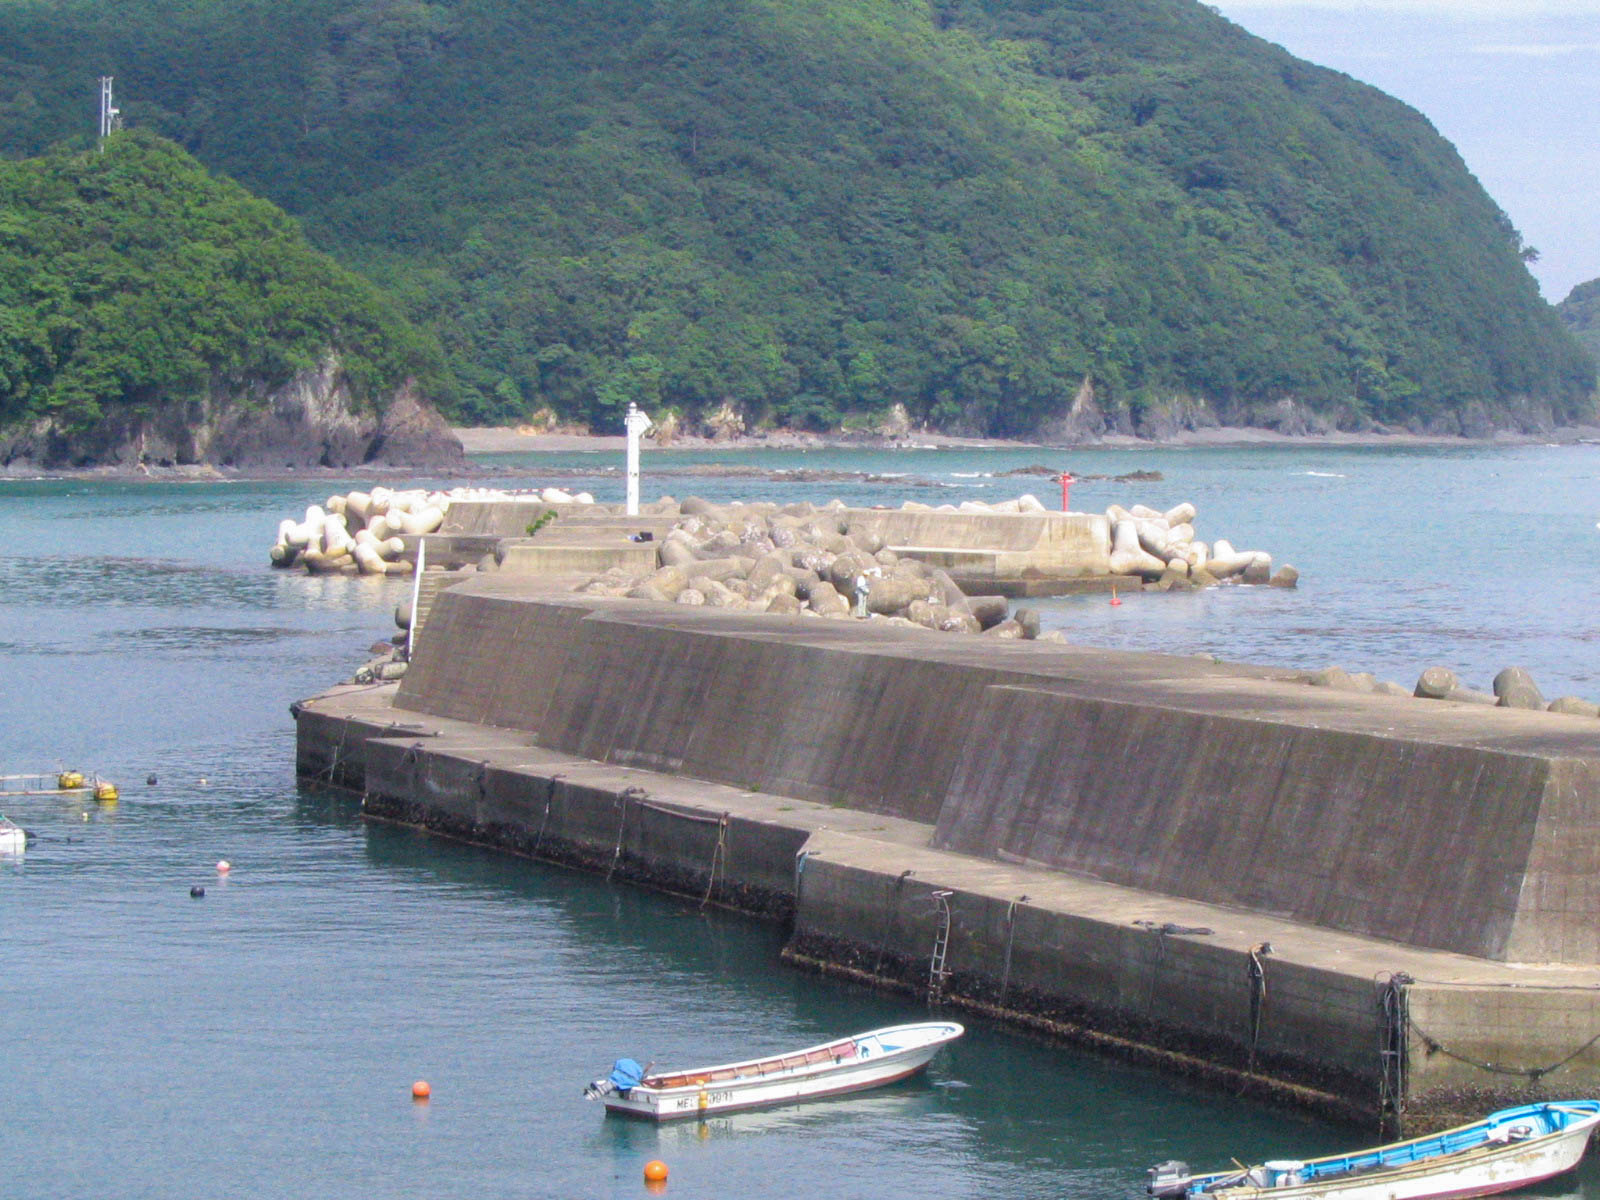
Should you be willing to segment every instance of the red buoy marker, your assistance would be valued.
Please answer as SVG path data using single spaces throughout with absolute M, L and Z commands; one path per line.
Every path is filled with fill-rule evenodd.
M 424 1080 L 418 1080 L 412 1084 L 411 1092 L 412 1096 L 415 1101 L 427 1101 L 431 1095 L 431 1088 L 428 1082 Z

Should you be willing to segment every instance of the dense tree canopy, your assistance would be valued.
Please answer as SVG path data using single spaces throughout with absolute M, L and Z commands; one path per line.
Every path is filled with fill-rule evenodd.
M 1117 421 L 1192 396 L 1237 419 L 1289 399 L 1340 422 L 1450 427 L 1467 407 L 1571 417 L 1587 407 L 1595 372 L 1527 275 L 1520 236 L 1427 121 L 1395 100 L 1251 37 L 1195 0 L 438 0 L 0 0 L 0 151 L 25 154 L 92 124 L 93 76 L 114 72 L 129 122 L 157 130 L 302 218 L 314 242 L 388 289 L 412 318 L 441 337 L 467 420 L 513 419 L 539 408 L 610 425 L 629 399 L 697 412 L 731 401 L 753 415 L 818 425 L 901 401 L 916 417 L 983 432 L 1025 432 L 1063 411 L 1086 380 Z
M 1568 327 L 1596 360 L 1600 362 L 1600 278 L 1577 286 L 1559 306 L 1559 310 Z
M 309 246 L 292 218 L 231 182 L 214 179 L 182 149 L 148 132 L 129 131 L 108 138 L 102 151 L 58 151 L 40 159 L 0 162 L 0 429 L 30 417 L 51 416 L 69 427 L 91 424 L 111 405 L 149 405 L 213 393 L 240 397 L 260 393 L 336 352 L 357 397 L 370 402 L 411 376 L 438 390 L 444 381 L 438 346 L 406 324 L 375 288 Z

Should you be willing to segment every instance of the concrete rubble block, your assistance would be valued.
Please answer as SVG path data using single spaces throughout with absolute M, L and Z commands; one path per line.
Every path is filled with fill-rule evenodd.
M 703 559 L 722 558 L 736 555 L 742 548 L 742 543 L 738 535 L 728 530 L 723 530 L 714 534 L 696 547 L 696 556 Z
M 687 564 L 684 568 L 686 575 L 690 581 L 706 579 L 723 581 L 735 576 L 746 577 L 754 565 L 753 560 L 736 557 L 699 560 Z
M 813 571 L 798 567 L 790 567 L 785 570 L 785 574 L 794 582 L 795 588 L 794 594 L 803 600 L 809 598 L 811 591 L 820 581 L 820 577 Z
M 1164 518 L 1148 518 L 1134 521 L 1140 546 L 1150 554 L 1158 558 L 1165 559 L 1172 539 L 1171 531 Z
M 1237 552 L 1230 543 L 1224 539 L 1216 539 L 1212 545 L 1210 557 L 1207 564 L 1207 570 L 1219 580 L 1230 578 L 1241 573 L 1255 561 L 1254 552 Z
M 948 614 L 939 620 L 938 628 L 943 632 L 977 634 L 982 633 L 982 627 L 974 616 L 963 610 L 946 607 L 944 611 Z
M 797 596 L 799 590 L 793 577 L 785 572 L 774 577 L 766 586 L 758 591 L 751 585 L 751 595 L 759 595 L 769 598 L 780 594 L 792 596 Z
M 686 566 L 698 560 L 694 546 L 686 536 L 675 530 L 659 544 L 658 561 L 664 566 Z
M 1260 585 L 1269 583 L 1272 573 L 1272 564 L 1270 555 L 1263 552 L 1255 552 L 1250 562 L 1241 573 L 1240 578 L 1244 583 Z
M 794 595 L 781 593 L 771 597 L 766 606 L 766 611 L 773 614 L 793 616 L 799 614 L 804 606 Z
M 675 603 L 690 606 L 704 606 L 706 602 L 706 594 L 694 587 L 686 587 L 678 593 Z
M 1547 704 L 1529 671 L 1522 667 L 1506 667 L 1496 675 L 1492 683 L 1492 689 L 1501 707 L 1531 710 L 1543 710 Z
M 948 609 L 927 599 L 917 599 L 907 605 L 904 611 L 906 618 L 928 629 L 938 629 L 941 615 L 948 613 Z
M 1142 504 L 1136 504 L 1127 510 L 1132 517 L 1137 520 L 1144 519 L 1165 519 L 1165 514 Z
M 826 577 L 834 557 L 827 554 L 812 546 L 801 546 L 796 549 L 790 558 L 794 567 L 811 573 L 819 577 Z
M 701 516 L 708 514 L 719 514 L 717 519 L 721 519 L 719 506 L 703 498 L 696 496 L 691 496 L 684 499 L 679 505 L 679 510 L 684 517 Z
M 1022 628 L 1024 637 L 1029 640 L 1038 639 L 1041 629 L 1041 621 L 1037 610 L 1025 607 L 1019 607 L 1013 614 L 1013 618 Z
M 1280 567 L 1271 577 L 1268 581 L 1269 585 L 1276 588 L 1293 589 L 1297 587 L 1299 575 L 1298 570 L 1292 566 L 1287 564 Z
M 693 582 L 706 594 L 706 608 L 746 608 L 746 599 L 732 589 L 716 579 L 697 579 Z
M 875 560 L 858 553 L 846 553 L 838 556 L 829 567 L 827 577 L 840 592 L 853 591 L 854 580 L 862 575 L 876 574 L 878 569 Z
M 1572 696 L 1564 696 L 1552 701 L 1547 705 L 1547 711 L 1561 714 L 1593 718 L 1600 717 L 1600 705 Z
M 1190 579 L 1191 571 L 1187 562 L 1181 559 L 1174 559 L 1169 562 L 1157 581 L 1165 591 L 1174 588 L 1181 590 L 1187 590 L 1193 587 Z
M 930 573 L 930 578 L 937 588 L 937 595 L 941 602 L 952 609 L 965 610 L 967 606 L 967 599 L 965 594 L 946 571 L 936 567 Z
M 625 593 L 627 598 L 657 603 L 671 603 L 676 597 L 669 595 L 649 581 L 635 586 Z
M 662 566 L 649 577 L 648 581 L 664 594 L 669 600 L 675 600 L 677 596 L 689 583 L 689 576 L 684 567 L 677 565 Z
M 849 615 L 850 604 L 838 591 L 830 581 L 822 580 L 810 589 L 807 602 L 809 608 L 823 616 Z
M 1499 705 L 1499 700 L 1493 693 L 1481 691 L 1465 687 L 1456 687 L 1444 698 L 1458 703 L 1485 706 L 1495 706 Z
M 924 580 L 896 577 L 872 579 L 867 598 L 867 607 L 870 612 L 882 615 L 898 614 L 914 601 L 930 599 L 930 584 Z
M 986 630 L 1001 623 L 1007 618 L 1009 603 L 1005 596 L 996 595 L 966 597 L 966 610 L 976 619 L 982 629 Z
M 874 557 L 880 565 L 886 568 L 895 567 L 902 561 L 894 551 L 885 547 L 878 550 L 874 553 Z
M 1173 527 L 1186 524 L 1192 525 L 1197 515 L 1197 508 L 1193 503 L 1183 502 L 1162 514 L 1163 518 Z
M 1008 619 L 983 630 L 983 636 L 996 638 L 1004 640 L 1022 640 L 1026 637 L 1021 623 L 1013 619 Z
M 765 590 L 773 580 L 784 574 L 788 566 L 787 560 L 775 551 L 760 556 L 756 559 L 747 576 L 752 587 L 759 591 Z
M 1451 669 L 1440 666 L 1426 668 L 1421 674 L 1412 694 L 1418 698 L 1437 699 L 1445 699 L 1460 686 L 1459 679 Z
M 1148 552 L 1140 545 L 1138 523 L 1131 519 L 1119 520 L 1112 528 L 1112 549 L 1109 562 L 1111 574 L 1120 575 L 1136 575 L 1158 577 L 1166 568 L 1166 562 Z
M 1030 493 L 1021 495 L 1016 501 L 1019 511 L 1023 513 L 1043 513 L 1049 511 L 1043 503 L 1034 495 Z

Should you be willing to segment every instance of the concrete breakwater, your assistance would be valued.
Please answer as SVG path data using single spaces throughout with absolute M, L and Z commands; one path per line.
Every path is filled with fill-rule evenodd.
M 1600 1082 L 1600 934 L 1591 919 L 1600 886 L 1600 730 L 1575 717 L 1306 688 L 1299 673 L 1051 644 L 938 637 L 881 622 L 832 622 L 575 595 L 528 576 L 495 572 L 442 592 L 400 685 L 336 690 L 298 706 L 299 773 L 361 790 L 368 813 L 792 921 L 790 958 L 1328 1108 L 1425 1126 L 1513 1097 L 1593 1091 Z

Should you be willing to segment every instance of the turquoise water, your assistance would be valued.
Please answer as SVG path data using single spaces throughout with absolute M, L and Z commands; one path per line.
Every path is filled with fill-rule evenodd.
M 0 774 L 78 766 L 118 780 L 125 794 L 115 809 L 53 796 L 9 801 L 8 813 L 39 836 L 22 861 L 0 860 L 0 1197 L 444 1197 L 643 1196 L 642 1163 L 658 1156 L 672 1167 L 669 1197 L 838 1197 L 1135 1197 L 1153 1161 L 1306 1156 L 1364 1144 L 1372 1132 L 1319 1122 L 977 1025 L 924 1079 L 861 1098 L 659 1129 L 605 1117 L 578 1092 L 621 1054 L 680 1066 L 778 1049 L 918 1016 L 920 1007 L 780 968 L 776 929 L 624 887 L 359 821 L 352 798 L 295 786 L 288 702 L 344 677 L 386 633 L 402 583 L 276 574 L 262 564 L 278 520 L 335 489 L 323 480 L 299 483 L 0 482 Z M 879 503 L 1049 491 L 1049 480 L 995 480 L 993 472 L 1042 460 L 1083 474 L 1162 470 L 1160 484 L 1078 483 L 1073 507 L 1195 500 L 1201 534 L 1268 550 L 1306 572 L 1300 592 L 1248 591 L 1050 602 L 1046 618 L 1079 640 L 1311 665 L 1336 662 L 1410 681 L 1422 666 L 1444 661 L 1480 683 L 1509 661 L 1529 666 L 1547 690 L 1597 697 L 1593 589 L 1600 450 L 1585 447 L 1449 452 L 1229 450 L 750 453 L 729 462 L 903 475 L 897 482 L 812 484 L 652 476 L 645 491 Z M 571 456 L 492 462 L 505 481 L 541 482 L 608 463 Z M 1589 1170 L 1545 1195 L 1600 1195 L 1600 1176 Z M 620 499 L 620 479 L 593 476 L 597 496 Z M 435 1090 L 427 1106 L 408 1098 L 417 1077 Z

